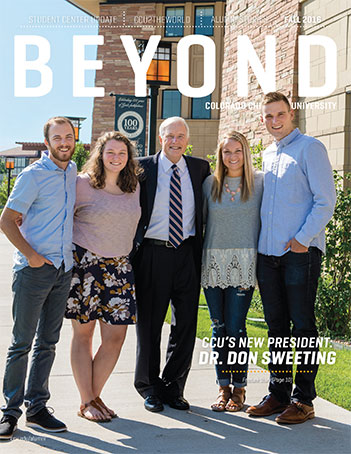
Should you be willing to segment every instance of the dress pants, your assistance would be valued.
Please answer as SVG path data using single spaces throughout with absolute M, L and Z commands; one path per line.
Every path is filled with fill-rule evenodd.
M 264 309 L 265 319 L 269 327 L 268 335 L 273 338 L 286 338 L 291 336 L 291 321 L 292 323 L 292 335 L 296 338 L 314 338 L 318 337 L 315 321 L 314 308 L 321 262 L 321 251 L 315 247 L 310 247 L 307 253 L 295 253 L 290 251 L 280 257 L 258 254 L 257 276 Z M 270 375 L 269 391 L 279 401 L 284 404 L 290 403 L 290 399 L 309 405 L 316 396 L 314 381 L 319 366 L 309 359 L 296 366 L 295 387 L 291 397 L 292 385 L 292 365 L 288 365 L 285 361 L 281 364 L 269 363 Z M 306 352 L 311 357 L 313 352 L 317 352 L 319 347 L 307 348 L 300 348 L 296 347 L 296 351 Z M 270 345 L 270 352 L 277 351 L 291 351 L 289 347 L 284 348 L 274 345 Z
M 188 238 L 176 249 L 154 244 L 146 238 L 134 259 L 134 267 L 136 283 L 137 313 L 137 353 L 135 377 L 135 386 L 138 392 L 145 398 L 151 395 L 156 395 L 162 398 L 169 398 L 182 396 L 187 376 L 190 369 L 195 339 L 200 284 L 194 261 L 193 238 Z M 160 344 L 162 328 L 169 303 L 171 303 L 172 315 L 171 330 L 167 349 L 166 364 L 160 378 Z

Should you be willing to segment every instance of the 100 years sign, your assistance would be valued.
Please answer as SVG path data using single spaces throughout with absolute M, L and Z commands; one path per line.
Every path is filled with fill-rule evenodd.
M 131 140 L 135 141 L 138 156 L 145 156 L 145 134 L 146 116 L 147 98 L 142 98 L 133 96 L 117 95 L 116 100 L 115 129 L 116 130 L 126 135 Z

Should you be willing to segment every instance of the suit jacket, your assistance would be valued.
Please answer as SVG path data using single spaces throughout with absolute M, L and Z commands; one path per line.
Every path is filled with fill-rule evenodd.
M 144 171 L 140 178 L 140 201 L 142 212 L 135 237 L 134 242 L 134 252 L 136 253 L 142 243 L 145 234 L 148 228 L 153 209 L 157 185 L 159 152 L 155 155 L 139 158 L 139 163 Z M 200 158 L 188 156 L 184 156 L 188 169 L 193 188 L 195 204 L 195 231 L 194 254 L 195 262 L 198 270 L 200 273 L 202 244 L 203 236 L 203 221 L 202 217 L 203 209 L 202 184 L 205 178 L 210 174 L 210 170 L 208 162 Z

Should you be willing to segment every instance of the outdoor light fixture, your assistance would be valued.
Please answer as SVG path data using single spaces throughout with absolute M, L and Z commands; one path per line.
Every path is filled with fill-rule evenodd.
M 146 79 L 149 86 L 149 96 L 150 100 L 149 107 L 149 123 L 148 128 L 149 132 L 148 137 L 148 155 L 155 153 L 156 142 L 157 104 L 158 93 L 161 85 L 170 85 L 171 83 L 172 44 L 172 42 L 164 42 L 160 41 L 154 55 L 148 70 Z M 139 56 L 141 59 L 143 55 L 148 42 L 149 41 L 141 39 L 135 41 Z
M 66 118 L 70 120 L 72 123 L 74 127 L 75 135 L 75 140 L 78 141 L 79 139 L 79 134 L 81 126 L 81 123 L 87 118 L 85 117 L 76 117 L 66 116 Z
M 147 82 L 150 86 L 155 85 L 159 86 L 162 85 L 171 85 L 171 62 L 172 42 L 164 42 L 160 41 L 147 72 Z M 147 45 L 148 40 L 136 40 L 136 44 L 140 58 L 143 54 Z
M 13 170 L 14 168 L 14 159 L 10 158 L 6 158 L 6 169 Z
M 7 197 L 9 198 L 11 190 L 11 173 L 14 168 L 14 159 L 12 158 L 6 158 L 6 164 L 7 174 L 8 182 L 7 180 L 8 185 L 7 192 Z

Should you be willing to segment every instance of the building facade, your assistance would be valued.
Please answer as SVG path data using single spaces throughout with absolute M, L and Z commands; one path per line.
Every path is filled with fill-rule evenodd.
M 300 101 L 323 101 L 327 107 L 323 109 L 306 109 L 301 111 L 299 125 L 302 131 L 319 139 L 325 144 L 334 169 L 351 173 L 351 2 L 347 0 L 335 0 L 331 2 L 324 0 L 310 0 L 300 2 L 301 17 L 309 18 L 313 17 L 317 18 L 315 22 L 305 20 L 301 25 L 301 34 L 308 35 L 324 35 L 333 39 L 337 47 L 337 88 L 331 95 L 317 99 L 313 98 L 301 98 Z M 324 55 L 317 49 L 311 49 L 311 78 L 314 85 L 318 86 L 324 84 Z
M 273 34 L 276 38 L 276 89 L 287 95 L 295 107 L 295 123 L 304 133 L 316 137 L 326 145 L 333 167 L 340 171 L 351 171 L 351 5 L 349 0 L 260 0 L 254 3 L 248 0 L 206 1 L 157 0 L 153 2 L 143 0 L 133 3 L 119 0 L 100 2 L 92 0 L 69 1 L 93 15 L 117 17 L 117 23 L 111 26 L 100 23 L 99 33 L 105 36 L 105 45 L 98 48 L 98 59 L 103 60 L 103 69 L 96 72 L 96 86 L 105 86 L 105 98 L 95 98 L 94 105 L 92 138 L 93 142 L 102 132 L 114 128 L 114 100 L 107 95 L 110 91 L 123 94 L 134 94 L 134 75 L 119 37 L 127 32 L 137 38 L 147 39 L 153 34 L 160 34 L 163 41 L 172 41 L 172 80 L 170 86 L 162 87 L 158 102 L 158 125 L 165 116 L 180 115 L 189 122 L 194 155 L 205 157 L 215 149 L 217 142 L 228 129 L 236 129 L 244 133 L 253 145 L 262 142 L 265 147 L 271 140 L 261 122 L 259 104 L 262 99 L 262 88 L 250 67 L 248 96 L 244 98 L 237 95 L 237 43 L 239 34 L 248 36 L 261 62 L 265 65 L 265 37 Z M 176 82 L 176 43 L 184 36 L 196 33 L 207 34 L 215 41 L 217 81 L 215 91 L 206 99 L 190 99 L 179 94 Z M 298 35 L 324 35 L 333 39 L 337 47 L 337 86 L 332 94 L 323 98 L 299 98 L 298 93 Z M 325 60 L 321 48 L 311 47 L 311 82 L 313 86 L 323 85 Z M 196 87 L 202 85 L 203 62 L 201 47 L 192 46 L 190 56 L 190 84 Z M 316 101 L 324 104 L 323 108 L 307 108 Z M 209 110 L 205 108 L 205 102 L 211 100 L 213 107 Z M 236 107 L 225 108 L 226 102 Z M 180 22 L 167 21 L 173 18 Z
M 161 86 L 158 98 L 157 119 L 157 127 L 165 117 L 181 116 L 188 122 L 190 130 L 190 143 L 193 147 L 193 155 L 204 157 L 213 152 L 217 144 L 219 120 L 219 111 L 210 109 L 208 102 L 220 102 L 221 86 L 221 73 L 223 54 L 223 24 L 218 25 L 214 20 L 215 17 L 224 18 L 226 1 L 207 0 L 203 1 L 144 1 L 130 2 L 117 0 L 103 2 L 81 1 L 70 2 L 89 12 L 100 16 L 99 35 L 104 35 L 104 45 L 98 46 L 97 59 L 103 61 L 103 69 L 96 72 L 95 86 L 105 88 L 105 97 L 95 97 L 94 102 L 92 139 L 93 143 L 101 133 L 114 128 L 114 98 L 108 96 L 110 92 L 127 95 L 134 95 L 134 74 L 120 38 L 121 33 L 131 35 L 136 39 L 147 39 L 152 35 L 161 35 L 161 41 L 172 42 L 172 57 L 171 86 Z M 216 44 L 216 87 L 212 94 L 203 98 L 191 98 L 181 95 L 177 87 L 177 44 L 181 38 L 193 34 L 208 35 Z M 189 84 L 195 88 L 203 85 L 203 48 L 195 45 L 190 48 L 190 65 Z
M 222 77 L 222 102 L 227 100 L 233 103 L 246 102 L 247 107 L 253 102 L 253 107 L 222 110 L 220 116 L 219 137 L 229 128 L 235 128 L 242 132 L 255 144 L 262 140 L 264 146 L 271 141 L 260 120 L 260 109 L 254 106 L 262 100 L 262 90 L 251 68 L 249 68 L 249 96 L 244 99 L 237 96 L 236 68 L 237 62 L 237 35 L 248 35 L 263 66 L 265 61 L 265 35 L 276 35 L 276 89 L 287 95 L 295 108 L 295 122 L 302 132 L 317 138 L 324 143 L 328 151 L 333 168 L 342 171 L 351 171 L 351 143 L 350 138 L 351 94 L 351 3 L 346 0 L 338 0 L 331 2 L 327 0 L 264 0 L 257 2 L 250 2 L 246 0 L 228 0 L 224 44 L 224 57 Z M 337 87 L 330 96 L 316 98 L 298 98 L 298 39 L 298 35 L 323 35 L 333 39 L 337 47 Z M 312 45 L 311 52 L 311 86 L 320 86 L 324 85 L 325 57 L 322 48 Z M 309 108 L 307 104 L 315 106 L 324 104 L 322 108 Z

